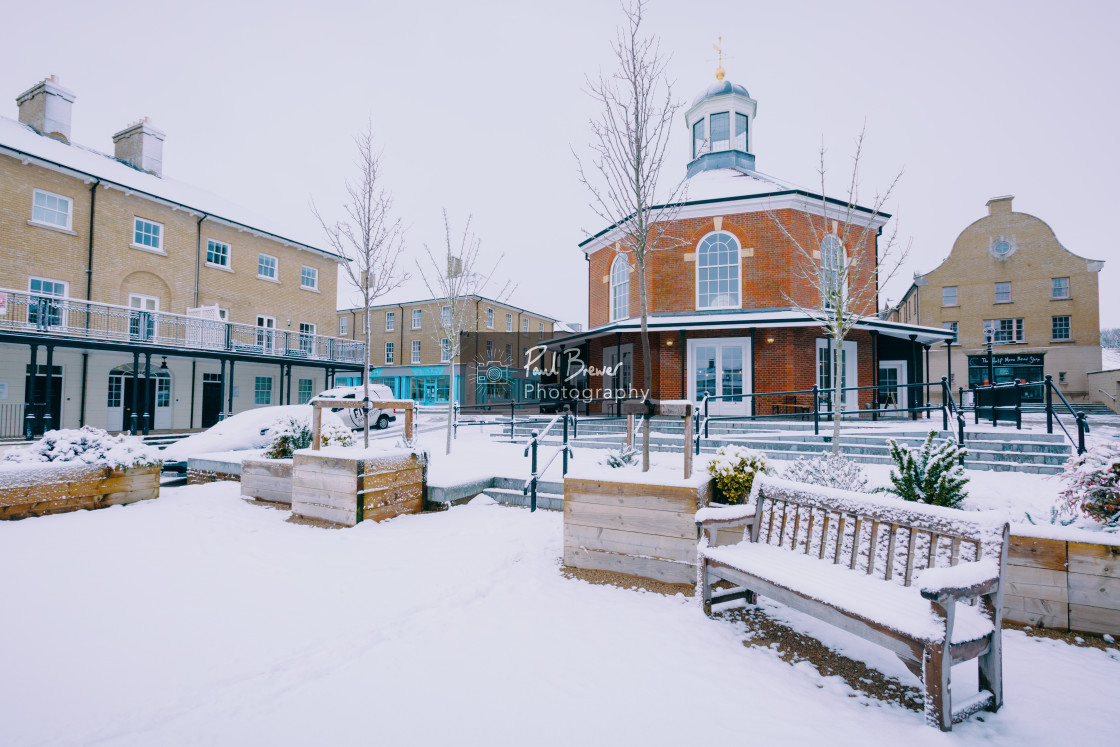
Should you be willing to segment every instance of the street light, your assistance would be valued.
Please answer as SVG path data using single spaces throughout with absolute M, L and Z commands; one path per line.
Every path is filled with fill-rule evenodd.
M 994 370 L 992 349 L 994 334 L 994 330 L 990 327 L 985 327 L 985 339 L 987 350 L 987 361 L 988 383 L 991 387 L 995 385 L 994 376 Z

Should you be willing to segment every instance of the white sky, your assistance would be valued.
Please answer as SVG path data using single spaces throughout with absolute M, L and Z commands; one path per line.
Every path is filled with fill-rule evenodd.
M 585 75 L 611 63 L 608 44 L 622 15 L 611 1 L 569 0 L 563 3 L 481 2 L 374 3 L 340 0 L 311 9 L 294 2 L 103 3 L 54 1 L 48 17 L 39 3 L 14 4 L 3 12 L 0 115 L 16 117 L 15 96 L 51 72 L 75 93 L 73 140 L 111 152 L 111 134 L 145 114 L 166 133 L 164 174 L 209 189 L 321 241 L 308 204 L 312 197 L 326 213 L 342 202 L 342 183 L 354 158 L 351 137 L 371 118 L 413 254 L 442 240 L 441 208 L 446 206 L 456 227 L 470 215 L 491 259 L 504 252 L 501 274 L 519 284 L 511 302 L 558 318 L 587 323 L 587 269 L 577 243 L 600 226 L 576 177 L 572 147 L 585 153 L 594 106 L 583 90 Z M 688 102 L 713 80 L 715 37 L 723 34 L 728 78 L 746 86 L 759 105 L 754 149 L 760 170 L 811 188 L 822 137 L 835 180 L 828 191 L 842 195 L 853 139 L 866 119 L 869 134 L 861 178 L 865 195 L 886 186 L 895 170 L 906 170 L 891 211 L 900 216 L 902 235 L 913 237 L 913 252 L 904 273 L 883 295 L 898 299 L 914 270 L 929 270 L 942 259 L 963 227 L 986 214 L 985 201 L 994 195 L 1016 194 L 1015 208 L 1046 220 L 1071 252 L 1108 262 L 1101 276 L 1101 326 L 1120 326 L 1120 261 L 1114 215 L 1119 199 L 1120 141 L 1114 133 L 1120 50 L 1112 38 L 1120 20 L 1120 5 L 1113 2 L 763 3 L 655 1 L 650 10 L 650 29 L 662 37 L 678 97 Z M 669 173 L 683 173 L 689 148 L 681 112 L 677 123 Z

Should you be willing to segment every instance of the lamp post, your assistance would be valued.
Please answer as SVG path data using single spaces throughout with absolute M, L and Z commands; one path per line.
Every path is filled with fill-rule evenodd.
M 995 385 L 994 376 L 994 369 L 992 348 L 993 344 L 994 331 L 991 327 L 985 328 L 985 339 L 987 351 L 987 363 L 988 383 L 991 387 Z

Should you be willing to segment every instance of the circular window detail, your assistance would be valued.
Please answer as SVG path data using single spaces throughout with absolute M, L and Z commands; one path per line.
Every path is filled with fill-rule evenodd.
M 1002 261 L 1014 254 L 1018 247 L 1014 239 L 1003 236 L 996 237 L 989 243 L 988 252 L 991 256 Z

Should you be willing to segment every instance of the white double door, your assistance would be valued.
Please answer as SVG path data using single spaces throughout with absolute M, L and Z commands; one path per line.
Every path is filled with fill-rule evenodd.
M 859 386 L 858 377 L 858 350 L 856 341 L 844 341 L 842 346 L 839 369 L 840 377 L 840 386 L 843 391 L 841 401 L 844 412 L 857 412 L 859 408 L 859 392 L 854 388 Z M 833 386 L 831 375 L 831 363 L 830 356 L 833 350 L 830 339 L 819 337 L 816 341 L 817 385 L 822 390 L 831 390 Z M 819 411 L 831 411 L 831 395 L 825 395 L 820 398 Z
M 750 394 L 752 385 L 751 376 L 751 338 L 699 338 L 688 340 L 687 354 L 688 398 L 701 406 L 705 396 L 710 397 L 707 414 L 734 416 L 751 414 Z

